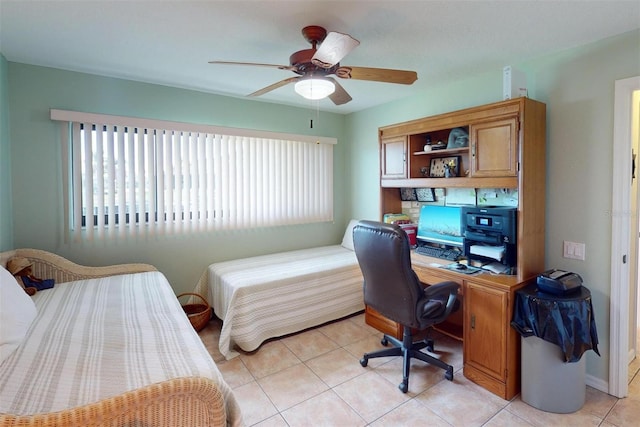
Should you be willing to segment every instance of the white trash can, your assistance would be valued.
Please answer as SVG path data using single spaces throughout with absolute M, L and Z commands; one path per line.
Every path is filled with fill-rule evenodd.
M 584 406 L 586 394 L 586 359 L 583 355 L 578 362 L 568 363 L 564 361 L 564 355 L 560 347 L 535 336 L 521 337 L 521 400 L 527 404 L 543 411 L 557 413 L 568 413 L 575 412 Z

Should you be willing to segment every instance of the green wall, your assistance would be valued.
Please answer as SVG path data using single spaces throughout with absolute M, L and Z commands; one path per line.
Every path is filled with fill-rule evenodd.
M 13 246 L 18 247 L 32 247 L 54 252 L 81 264 L 100 265 L 129 262 L 146 262 L 154 265 L 165 274 L 177 293 L 191 291 L 208 264 L 217 261 L 271 252 L 289 250 L 339 242 L 349 219 L 343 183 L 346 166 L 344 153 L 349 143 L 344 137 L 345 116 L 323 112 L 315 119 L 316 111 L 233 98 L 174 88 L 9 62 L 8 68 L 11 141 L 13 172 Z M 302 134 L 336 137 L 339 143 L 334 147 L 335 222 L 264 229 L 205 233 L 194 236 L 179 236 L 152 238 L 127 242 L 83 244 L 66 242 L 62 232 L 63 219 L 62 176 L 59 124 L 49 119 L 50 108 L 148 118 Z M 309 129 L 309 120 L 314 117 L 314 129 Z
M 0 53 L 0 251 L 8 250 L 13 248 L 12 215 L 11 184 L 11 154 L 9 132 L 8 73 L 8 64 L 4 56 Z
M 622 35 L 520 64 L 511 64 L 526 72 L 530 97 L 547 104 L 546 266 L 579 272 L 592 294 L 602 358 L 591 351 L 586 353 L 588 374 L 603 382 L 608 382 L 609 336 L 611 217 L 613 110 L 615 80 L 640 75 L 640 31 L 634 31 Z M 378 161 L 377 128 L 385 125 L 502 100 L 502 80 L 501 69 L 493 73 L 473 76 L 466 80 L 435 87 L 406 99 L 351 115 L 348 121 L 347 137 L 350 141 L 351 175 L 351 210 L 353 218 L 379 219 Z M 563 240 L 586 243 L 586 261 L 579 261 L 562 258 Z

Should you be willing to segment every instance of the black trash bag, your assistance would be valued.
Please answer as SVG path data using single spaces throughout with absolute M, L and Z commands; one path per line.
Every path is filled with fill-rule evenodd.
M 564 354 L 565 362 L 578 362 L 586 351 L 592 350 L 600 356 L 597 346 L 598 340 L 596 326 L 594 317 L 590 291 L 583 286 L 579 291 L 566 296 L 560 296 L 539 292 L 537 286 L 533 285 L 516 292 L 514 315 L 511 325 L 524 337 L 535 336 L 559 346 Z

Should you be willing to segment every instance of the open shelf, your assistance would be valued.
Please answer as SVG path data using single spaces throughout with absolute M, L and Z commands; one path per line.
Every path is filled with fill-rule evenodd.
M 455 154 L 468 153 L 470 147 L 460 147 L 462 148 L 447 149 L 443 149 L 428 151 L 421 151 L 413 152 L 413 155 L 418 156 L 429 155 L 435 157 L 446 157 L 449 155 Z

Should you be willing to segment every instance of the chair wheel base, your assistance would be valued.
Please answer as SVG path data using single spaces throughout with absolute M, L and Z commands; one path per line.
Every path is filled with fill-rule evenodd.
M 408 385 L 407 383 L 403 381 L 398 387 L 402 392 L 403 393 L 407 393 L 408 389 Z
M 383 346 L 387 346 L 389 343 L 386 337 L 384 337 L 381 339 L 381 343 Z
M 426 339 L 425 342 L 426 346 L 425 347 L 427 351 L 433 353 L 434 351 L 434 343 L 433 339 Z
M 361 358 L 360 361 L 360 363 L 362 367 L 366 367 L 368 364 L 368 359 L 365 358 Z
M 445 373 L 445 378 L 450 381 L 453 381 L 453 368 L 451 367 L 447 369 Z

